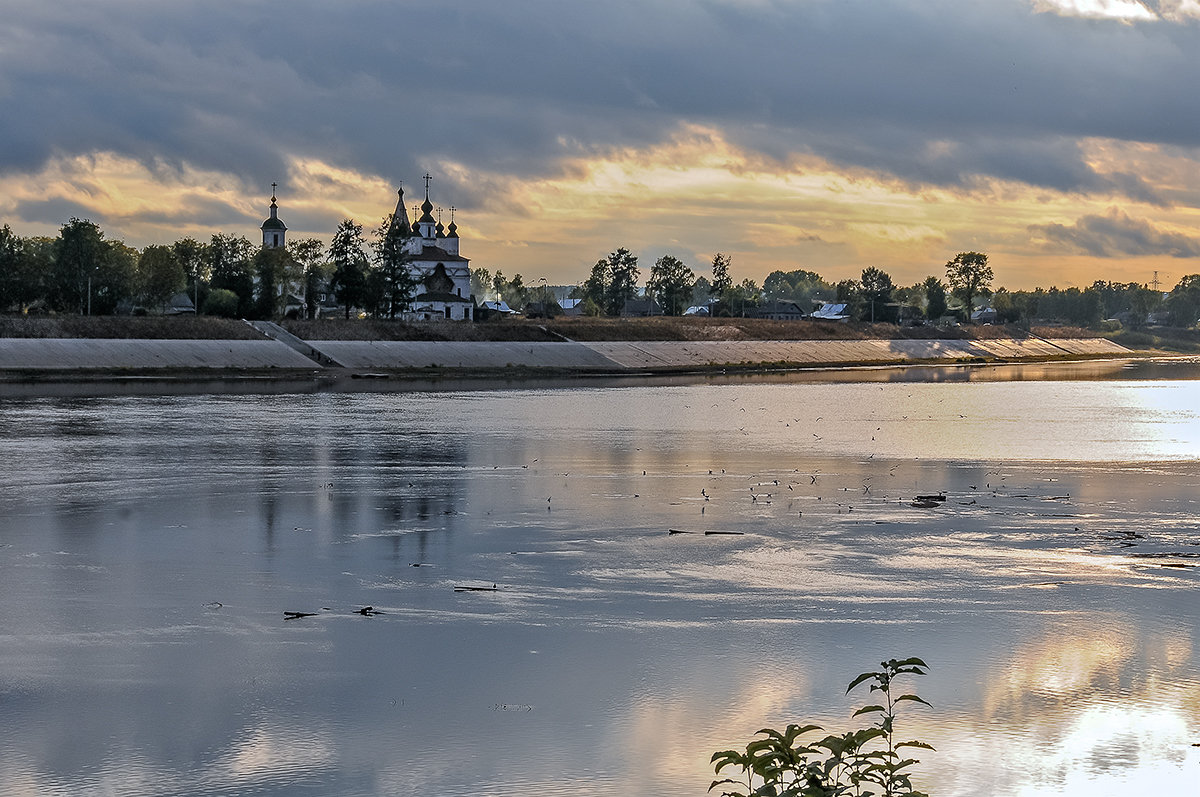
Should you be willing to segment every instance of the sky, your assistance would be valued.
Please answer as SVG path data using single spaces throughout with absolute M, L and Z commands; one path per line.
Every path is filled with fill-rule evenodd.
M 370 231 L 393 209 L 402 184 L 409 207 L 424 198 L 423 174 L 447 224 L 452 208 L 471 265 L 557 284 L 581 283 L 596 261 L 621 246 L 635 252 L 645 270 L 666 253 L 706 275 L 716 251 L 731 255 L 733 278 L 760 280 L 773 270 L 807 269 L 835 282 L 878 266 L 904 286 L 936 274 L 960 250 L 988 253 L 998 288 L 1087 286 L 1095 279 L 1173 285 L 1200 265 L 1200 0 L 611 0 L 602 4 L 551 0 L 287 0 L 104 0 L 0 0 L 0 219 L 20 235 L 53 235 L 71 217 L 91 219 L 110 237 L 138 247 L 221 232 L 258 240 L 274 182 L 289 237 L 329 238 L 344 217 Z

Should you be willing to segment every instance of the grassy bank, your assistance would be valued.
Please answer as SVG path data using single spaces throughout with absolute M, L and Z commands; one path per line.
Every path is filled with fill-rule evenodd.
M 174 317 L 84 316 L 0 316 L 0 338 L 37 338 L 150 339 L 227 340 L 262 340 L 262 335 L 240 320 L 203 317 L 178 316 Z
M 726 318 L 595 318 L 583 317 L 548 320 L 510 319 L 477 323 L 430 322 L 420 323 L 332 318 L 309 321 L 285 321 L 283 327 L 305 340 L 414 341 L 553 341 L 565 339 L 584 341 L 847 340 L 882 339 L 966 339 L 1025 338 L 1031 331 L 1007 326 L 909 327 L 880 324 Z M 0 337 L 21 338 L 190 339 L 259 340 L 261 336 L 242 321 L 209 317 L 145 317 L 65 316 L 0 316 Z M 1076 328 L 1033 328 L 1033 335 L 1050 338 L 1094 337 L 1097 333 Z
M 1133 350 L 1154 350 L 1178 352 L 1187 354 L 1200 353 L 1200 330 L 1169 328 L 1154 328 L 1149 330 L 1135 331 L 1130 330 L 1109 334 L 1105 336 L 1117 343 Z

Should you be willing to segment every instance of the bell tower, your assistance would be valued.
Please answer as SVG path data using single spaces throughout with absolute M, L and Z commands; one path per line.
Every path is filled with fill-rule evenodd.
M 285 247 L 285 236 L 287 229 L 286 225 L 278 218 L 278 212 L 276 194 L 277 183 L 272 183 L 272 191 L 269 218 L 265 220 L 261 226 L 263 237 L 262 247 L 266 249 L 281 248 Z

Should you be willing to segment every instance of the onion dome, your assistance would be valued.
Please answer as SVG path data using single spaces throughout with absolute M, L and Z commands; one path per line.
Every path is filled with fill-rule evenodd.
M 435 229 L 436 231 L 435 238 L 444 238 L 446 237 L 444 225 L 439 221 L 436 225 Z
M 458 238 L 457 230 L 457 226 L 455 222 L 451 221 L 447 228 L 446 237 L 451 238 Z
M 434 207 L 430 200 L 426 197 L 425 201 L 421 204 L 422 215 L 419 220 L 419 222 L 426 222 L 433 223 L 434 220 L 431 214 Z

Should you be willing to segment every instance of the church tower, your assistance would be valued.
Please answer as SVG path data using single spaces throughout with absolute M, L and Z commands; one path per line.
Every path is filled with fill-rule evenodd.
M 412 235 L 412 225 L 410 224 L 407 209 L 404 203 L 404 194 L 402 185 L 398 190 L 398 201 L 392 216 L 388 232 L 396 235 L 401 239 L 409 239 Z
M 283 248 L 285 244 L 286 225 L 278 217 L 278 211 L 275 191 L 277 184 L 273 183 L 269 218 L 265 220 L 261 226 L 263 237 L 262 245 L 264 249 L 271 248 Z

